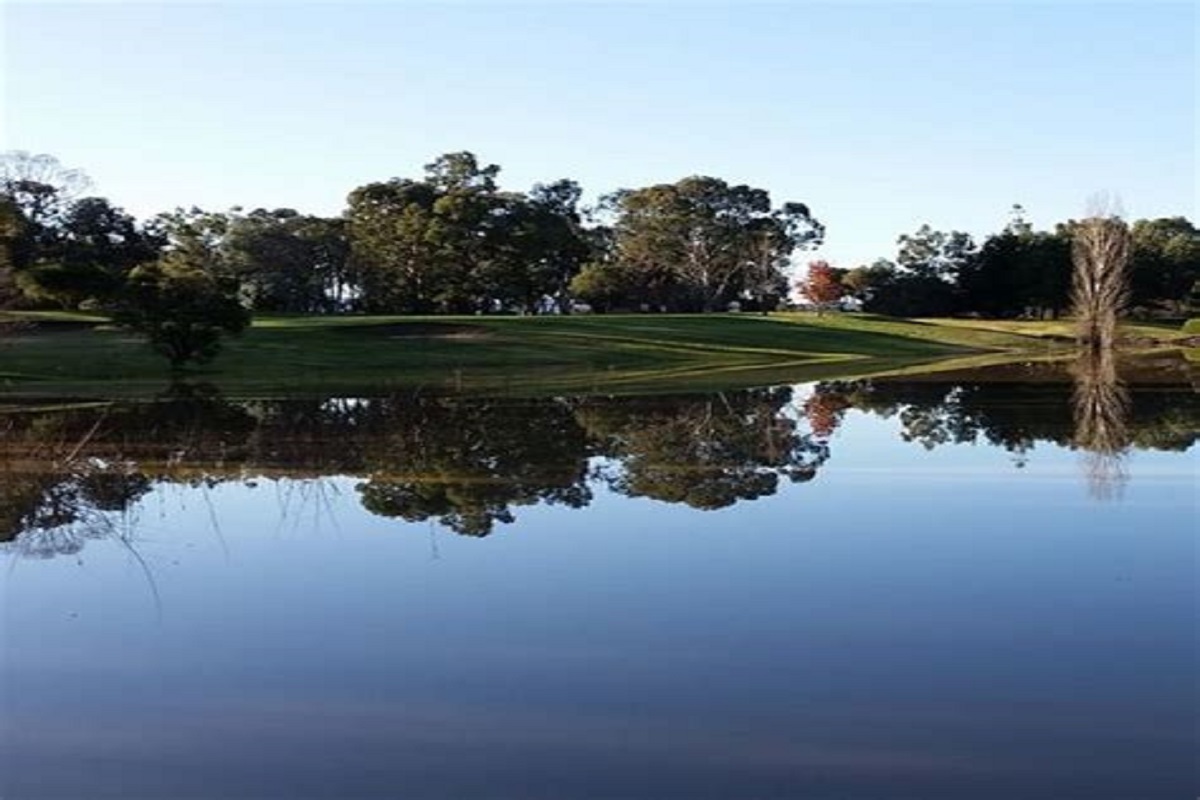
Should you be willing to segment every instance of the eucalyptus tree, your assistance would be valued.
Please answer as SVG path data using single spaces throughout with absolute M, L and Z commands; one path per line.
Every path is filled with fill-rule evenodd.
M 652 304 L 671 310 L 714 311 L 737 299 L 759 299 L 787 284 L 783 273 L 794 250 L 816 245 L 822 240 L 824 229 L 803 203 L 787 203 L 773 209 L 768 191 L 704 176 L 693 176 L 674 183 L 618 191 L 604 199 L 603 207 L 613 215 L 614 255 L 611 268 L 635 276 L 644 297 Z
M 16 285 L 33 302 L 48 302 L 72 308 L 85 301 L 110 303 L 130 269 L 157 258 L 163 242 L 153 225 L 143 224 L 103 197 L 80 197 L 92 184 L 84 171 L 64 166 L 55 156 L 10 150 L 0 155 L 0 211 L 5 265 L 9 285 Z
M 241 294 L 255 310 L 279 312 L 328 313 L 344 307 L 353 292 L 354 282 L 349 272 L 349 246 L 344 233 L 344 220 L 302 214 L 292 209 L 256 209 L 231 220 L 221 244 L 223 258 L 227 260 L 229 272 L 238 279 Z
M 962 305 L 961 278 L 974 262 L 976 248 L 971 235 L 956 231 L 946 232 L 934 230 L 926 224 L 911 234 L 902 235 L 897 239 L 898 251 L 895 262 L 880 259 L 869 268 L 855 272 L 854 285 L 867 285 L 859 290 L 865 295 L 864 310 L 896 316 L 938 316 L 958 311 Z
M 75 308 L 86 302 L 108 305 L 115 300 L 130 273 L 139 266 L 153 261 L 160 256 L 167 240 L 157 225 L 143 223 L 106 199 L 99 197 L 85 197 L 71 203 L 59 214 L 52 228 L 46 228 L 53 235 L 44 235 L 18 276 L 18 282 L 26 296 L 35 301 L 51 302 L 66 308 Z
M 1171 313 L 1184 314 L 1197 311 L 1188 307 L 1189 294 L 1200 282 L 1200 230 L 1184 216 L 1136 221 L 1131 228 L 1132 245 L 1130 272 L 1131 304 L 1147 308 L 1161 308 Z
M 970 234 L 959 231 L 938 231 L 925 224 L 912 234 L 901 235 L 897 240 L 898 250 L 896 261 L 899 267 L 916 277 L 937 279 L 954 284 L 963 269 L 968 265 L 977 248 Z
M 1069 237 L 1061 228 L 1056 231 L 1037 231 L 1026 219 L 1021 206 L 1014 206 L 1012 220 L 999 232 L 988 237 L 976 253 L 958 271 L 957 279 L 964 308 L 987 316 L 1012 317 L 1024 315 L 1056 317 L 1068 308 L 1071 277 L 1071 245 Z
M 360 281 L 362 305 L 369 311 L 412 313 L 451 312 L 460 313 L 506 309 L 533 311 L 547 296 L 564 305 L 566 287 L 589 253 L 578 208 L 580 188 L 571 180 L 536 186 L 530 194 L 501 191 L 496 182 L 500 167 L 480 164 L 471 152 L 449 153 L 427 165 L 424 179 L 396 178 L 359 187 L 349 195 L 346 222 L 352 263 Z

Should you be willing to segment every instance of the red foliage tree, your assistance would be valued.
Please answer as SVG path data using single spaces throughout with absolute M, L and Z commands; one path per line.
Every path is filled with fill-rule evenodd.
M 837 303 L 846 293 L 837 270 L 824 260 L 809 262 L 807 275 L 799 284 L 798 289 L 817 307 L 818 312 Z

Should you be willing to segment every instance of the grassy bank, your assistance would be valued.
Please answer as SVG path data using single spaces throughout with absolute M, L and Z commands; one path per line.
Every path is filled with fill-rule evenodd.
M 910 368 L 942 359 L 1051 352 L 1070 331 L 1064 323 L 1003 323 L 954 320 L 902 320 L 854 314 L 775 314 L 768 316 L 723 314 L 719 315 L 616 315 L 556 317 L 263 317 L 240 339 L 231 340 L 216 363 L 188 372 L 189 379 L 210 382 L 232 395 L 320 391 L 351 392 L 417 385 L 453 389 L 507 391 L 614 391 L 660 387 L 695 388 L 860 375 Z M 0 339 L 0 392 L 9 395 L 131 395 L 156 393 L 168 378 L 165 362 L 131 334 L 109 328 L 104 318 L 79 314 L 27 314 Z

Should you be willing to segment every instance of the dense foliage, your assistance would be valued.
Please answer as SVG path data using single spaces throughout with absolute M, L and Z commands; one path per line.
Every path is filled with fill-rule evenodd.
M 134 275 L 187 251 L 192 264 L 252 312 L 326 314 L 349 312 L 408 313 L 563 313 L 582 308 L 602 311 L 703 311 L 777 308 L 787 304 L 792 284 L 822 309 L 846 301 L 871 312 L 899 316 L 1058 317 L 1070 308 L 1072 243 L 1083 223 L 1069 220 L 1048 231 L 1035 230 L 1018 206 L 1004 228 L 977 243 L 968 233 L 923 227 L 898 239 L 895 256 L 852 268 L 831 265 L 820 275 L 794 276 L 794 255 L 822 244 L 826 230 L 803 202 L 773 204 L 767 190 L 704 176 L 610 193 L 592 207 L 583 206 L 581 186 L 565 178 L 516 193 L 499 187 L 499 166 L 480 162 L 469 152 L 448 153 L 427 165 L 421 178 L 397 177 L 352 189 L 344 213 L 336 217 L 311 216 L 292 209 L 178 209 L 141 221 L 101 197 L 86 197 L 87 177 L 49 156 L 12 152 L 0 156 L 0 305 L 9 306 L 110 309 L 128 306 Z M 1200 230 L 1183 217 L 1133 221 L 1131 225 L 1129 306 L 1137 313 L 1186 316 L 1200 292 Z
M 772 308 L 787 294 L 787 271 L 793 251 L 819 244 L 825 230 L 803 203 L 788 202 L 774 209 L 767 191 L 743 185 L 732 186 L 717 178 L 694 176 L 673 183 L 617 192 L 605 198 L 601 208 L 613 221 L 605 238 L 610 247 L 603 258 L 591 264 L 571 288 L 584 300 L 601 308 L 629 310 L 694 311 L 723 310 L 734 302 Z
M 238 300 L 232 287 L 205 270 L 194 253 L 176 251 L 159 262 L 145 265 L 133 271 L 114 317 L 116 323 L 144 335 L 155 350 L 168 359 L 173 369 L 178 369 L 190 362 L 201 364 L 208 362 L 218 353 L 223 335 L 239 335 L 249 323 L 250 315 Z

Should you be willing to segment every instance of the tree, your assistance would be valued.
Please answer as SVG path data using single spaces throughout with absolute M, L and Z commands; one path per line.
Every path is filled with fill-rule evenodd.
M 495 181 L 500 169 L 495 165 L 481 166 L 473 154 L 464 152 L 447 154 L 427 166 L 424 180 L 394 179 L 361 187 L 351 192 L 346 218 L 353 263 L 360 277 L 363 305 L 370 311 L 414 313 L 508 310 L 535 311 L 550 297 L 561 309 L 567 305 L 566 287 L 592 254 L 577 207 L 581 189 L 570 180 L 535 186 L 530 195 L 500 191 Z
M 895 263 L 884 259 L 879 259 L 866 269 L 865 277 L 869 283 L 863 307 L 864 311 L 894 316 L 937 316 L 949 314 L 958 308 L 958 299 L 956 287 L 941 278 L 918 275 L 899 269 Z
M 12 306 L 18 295 L 15 277 L 27 258 L 27 241 L 28 223 L 16 203 L 6 198 L 0 197 L 0 309 L 6 309 Z
M 1131 230 L 1130 279 L 1131 305 L 1149 309 L 1161 308 L 1169 313 L 1187 314 L 1189 293 L 1200 279 L 1200 230 L 1184 217 L 1137 220 Z
M 158 258 L 166 242 L 165 236 L 154 226 L 142 225 L 133 217 L 103 198 L 87 197 L 70 203 L 55 221 L 52 236 L 45 236 L 34 254 L 33 262 L 21 271 L 18 282 L 26 296 L 35 301 L 46 301 L 68 308 L 75 308 L 86 302 L 106 304 L 115 298 L 127 276 L 135 267 Z
M 131 275 L 114 319 L 117 324 L 146 336 L 153 349 L 168 359 L 173 370 L 179 370 L 189 362 L 205 364 L 218 354 L 223 335 L 239 335 L 249 323 L 249 314 L 237 298 L 235 286 L 213 274 L 207 267 L 205 252 L 197 249 L 172 251 L 159 262 L 137 268 Z
M 1105 200 L 1096 200 L 1092 206 L 1090 217 L 1072 225 L 1072 254 L 1074 267 L 1072 283 L 1072 308 L 1076 321 L 1078 342 L 1092 349 L 1107 349 L 1114 346 L 1119 319 L 1129 300 L 1128 269 L 1131 241 L 1129 226 Z
M 348 269 L 349 248 L 342 220 L 303 215 L 291 209 L 256 209 L 248 214 L 231 218 L 219 247 L 231 274 L 238 279 L 240 295 L 256 310 L 278 312 L 325 313 L 344 307 L 350 296 L 353 282 Z
M 864 310 L 896 316 L 939 316 L 953 313 L 961 308 L 961 294 L 957 283 L 975 256 L 974 240 L 966 233 L 954 231 L 948 233 L 934 230 L 924 224 L 915 233 L 898 237 L 899 248 L 896 263 L 880 260 L 871 268 L 870 281 L 871 287 L 864 304 Z
M 825 230 L 802 203 L 787 203 L 773 211 L 767 191 L 704 176 L 693 176 L 674 183 L 619 191 L 605 198 L 602 207 L 614 216 L 614 262 L 632 272 L 642 286 L 643 302 L 675 311 L 708 311 L 720 309 L 736 299 L 760 300 L 787 283 L 782 274 L 794 250 L 819 244 Z
M 1012 221 L 1000 232 L 987 238 L 979 250 L 957 273 L 962 308 L 992 317 L 1014 317 L 1018 316 L 1055 317 L 1068 308 L 1071 267 L 1070 244 L 1069 236 L 1061 230 L 1054 233 L 1035 231 L 1020 206 L 1014 206 Z
M 588 264 L 573 278 L 568 287 L 571 295 L 599 312 L 638 310 L 644 297 L 639 292 L 644 288 L 638 276 L 628 269 L 612 262 L 594 262 Z
M 72 200 L 90 186 L 91 181 L 82 170 L 64 167 L 55 157 L 48 154 L 33 154 L 26 151 L 12 150 L 0 154 L 0 194 L 15 202 L 32 226 L 38 227 L 49 224 Z
M 847 295 L 855 298 L 863 303 L 865 308 L 882 287 L 891 281 L 896 271 L 896 264 L 886 259 L 880 258 L 868 265 L 860 265 L 849 270 L 842 277 L 841 281 L 846 290 Z
M 818 260 L 809 263 L 805 278 L 799 283 L 798 287 L 808 300 L 814 304 L 820 313 L 825 309 L 835 306 L 845 293 L 845 289 L 838 271 L 826 261 Z
M 528 221 L 524 229 L 524 246 L 518 248 L 517 256 L 527 258 L 530 277 L 530 296 L 542 295 L 552 298 L 559 312 L 567 312 L 570 302 L 570 283 L 594 254 L 594 243 L 583 226 L 582 214 L 579 207 L 582 190 L 577 182 L 565 178 L 548 184 L 536 184 L 530 192 L 526 203 Z
M 975 243 L 969 234 L 959 231 L 942 232 L 933 230 L 927 223 L 911 235 L 901 235 L 898 239 L 899 250 L 896 261 L 900 268 L 919 278 L 933 278 L 954 284 L 964 266 L 968 264 L 976 249 Z
M 438 277 L 433 254 L 426 235 L 431 223 L 437 193 L 433 186 L 424 182 L 396 178 L 386 182 L 369 184 L 356 189 L 349 195 L 346 219 L 353 268 L 360 278 L 361 302 L 366 311 L 400 313 L 427 313 L 433 311 Z
M 111 298 L 132 266 L 157 258 L 162 242 L 152 227 L 147 227 L 99 196 L 76 199 L 91 183 L 81 170 L 64 167 L 54 156 L 10 150 L 0 156 L 0 200 L 14 208 L 22 220 L 20 237 L 8 242 L 10 266 L 17 285 L 28 298 L 36 302 L 49 302 L 71 308 L 86 300 L 105 301 Z

